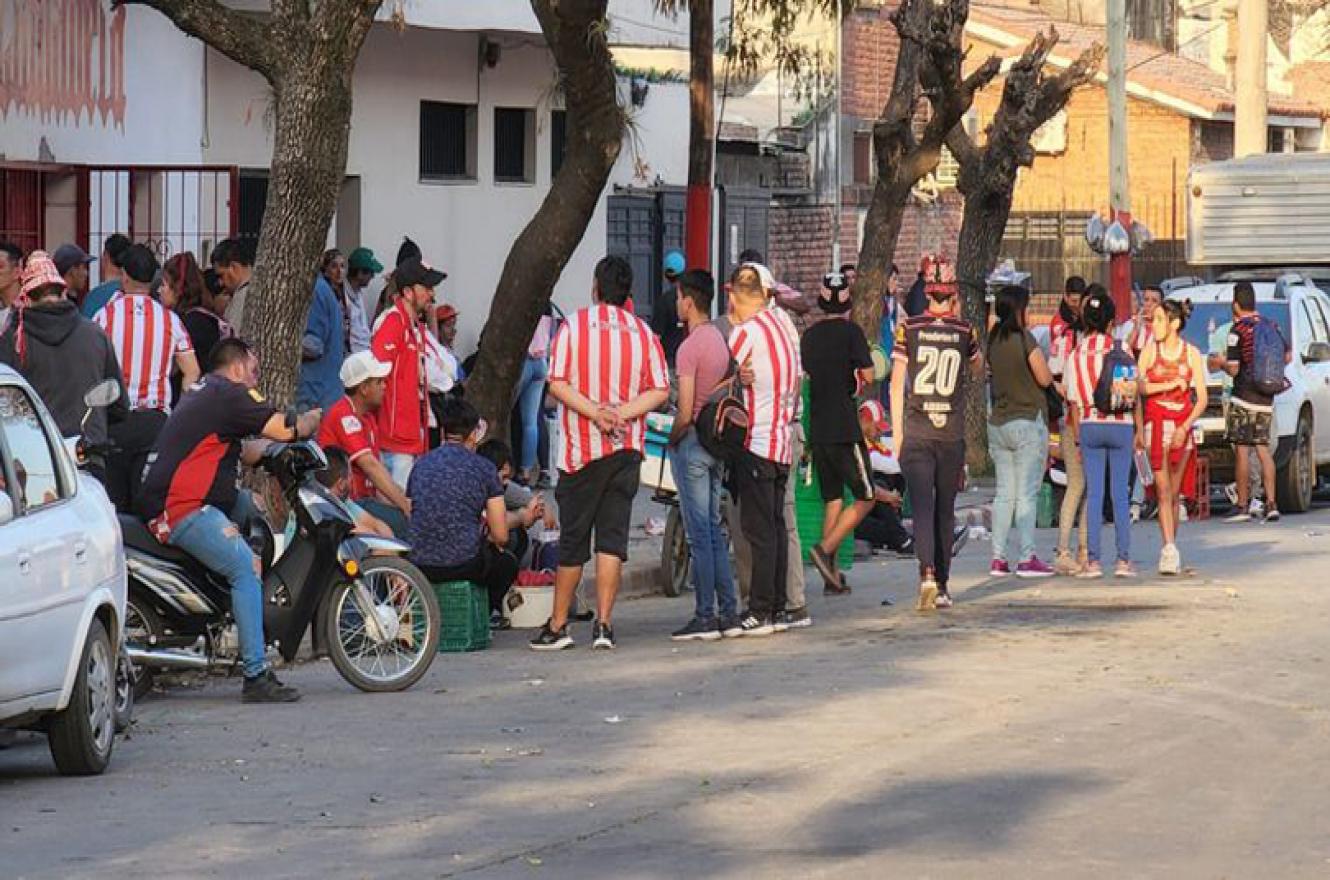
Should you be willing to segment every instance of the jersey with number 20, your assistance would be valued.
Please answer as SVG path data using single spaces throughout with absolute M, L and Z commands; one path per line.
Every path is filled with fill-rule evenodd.
M 964 439 L 965 392 L 971 364 L 980 354 L 978 340 L 970 324 L 958 317 L 924 314 L 910 317 L 897 325 L 892 361 L 906 373 L 905 437 L 923 440 L 959 441 Z

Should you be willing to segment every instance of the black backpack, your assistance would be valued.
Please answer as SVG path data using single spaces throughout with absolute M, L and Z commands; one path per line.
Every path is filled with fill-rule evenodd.
M 1119 415 L 1132 412 L 1135 408 L 1139 388 L 1137 363 L 1124 349 L 1120 341 L 1114 341 L 1112 348 L 1104 354 L 1100 373 L 1093 392 L 1093 406 L 1102 415 Z
M 746 448 L 750 425 L 749 415 L 743 401 L 737 365 L 731 356 L 725 378 L 710 392 L 695 422 L 699 443 L 713 458 L 728 464 L 736 462 Z M 720 334 L 728 349 L 728 331 L 731 325 L 728 317 L 720 317 L 709 325 Z

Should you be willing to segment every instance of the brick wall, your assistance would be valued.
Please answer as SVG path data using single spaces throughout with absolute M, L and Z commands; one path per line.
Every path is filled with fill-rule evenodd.
M 843 26 L 843 83 L 842 112 L 847 116 L 866 121 L 867 127 L 880 114 L 891 88 L 900 41 L 889 18 L 897 3 L 889 3 L 879 8 L 860 8 L 846 19 Z
M 824 205 L 794 206 L 776 204 L 770 209 L 768 225 L 768 259 L 772 270 L 780 280 L 801 291 L 814 292 L 820 288 L 822 275 L 828 270 L 832 255 L 832 208 Z

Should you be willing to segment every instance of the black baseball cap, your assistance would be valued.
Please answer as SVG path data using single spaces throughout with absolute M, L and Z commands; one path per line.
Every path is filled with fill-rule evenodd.
M 66 243 L 57 248 L 52 258 L 57 270 L 62 276 L 69 272 L 73 267 L 81 264 L 86 266 L 97 259 L 89 255 L 76 244 Z
M 419 257 L 413 256 L 408 258 L 397 266 L 394 276 L 398 289 L 402 290 L 414 286 L 424 286 L 433 289 L 447 277 L 446 273 L 435 269 Z

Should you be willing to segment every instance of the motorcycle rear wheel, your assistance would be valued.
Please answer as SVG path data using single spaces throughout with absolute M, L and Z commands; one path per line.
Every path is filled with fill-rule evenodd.
M 336 669 L 352 685 L 366 692 L 392 692 L 408 689 L 426 673 L 436 654 L 441 625 L 441 614 L 431 584 L 415 566 L 403 559 L 392 557 L 373 557 L 364 562 L 356 580 L 339 582 L 327 597 L 325 646 Z M 378 640 L 366 620 L 371 613 L 377 620 L 384 639 Z

